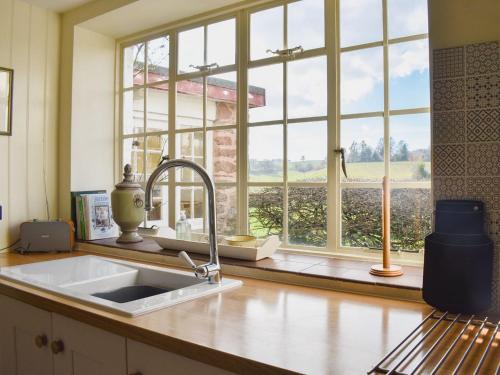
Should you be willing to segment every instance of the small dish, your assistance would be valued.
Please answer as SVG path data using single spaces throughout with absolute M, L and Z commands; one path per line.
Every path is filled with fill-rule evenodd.
M 225 240 L 228 245 L 235 246 L 254 247 L 256 246 L 256 242 L 257 240 L 255 236 L 245 235 L 233 235 L 235 236 L 231 236 L 225 237 Z

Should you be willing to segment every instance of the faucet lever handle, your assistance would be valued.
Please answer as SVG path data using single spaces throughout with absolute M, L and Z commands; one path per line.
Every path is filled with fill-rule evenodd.
M 182 251 L 178 253 L 178 257 L 182 259 L 194 270 L 198 267 L 196 265 L 185 251 Z

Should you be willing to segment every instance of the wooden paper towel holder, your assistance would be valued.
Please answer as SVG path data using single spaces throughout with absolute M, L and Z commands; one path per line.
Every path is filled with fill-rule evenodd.
M 401 276 L 403 273 L 401 266 L 391 264 L 390 255 L 391 242 L 390 237 L 390 186 L 388 177 L 384 175 L 383 182 L 383 208 L 382 212 L 383 226 L 382 230 L 383 232 L 383 255 L 382 264 L 376 264 L 371 267 L 370 272 L 373 276 L 390 277 Z

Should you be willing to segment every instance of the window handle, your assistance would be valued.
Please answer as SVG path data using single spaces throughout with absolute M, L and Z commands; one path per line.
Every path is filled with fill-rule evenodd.
M 202 72 L 211 70 L 219 67 L 218 63 L 210 63 L 212 64 L 202 65 L 189 65 L 189 66 Z
M 292 57 L 297 53 L 301 53 L 305 51 L 301 45 L 287 49 L 278 49 L 274 50 L 268 49 L 267 48 L 266 53 L 271 53 L 275 55 Z
M 346 169 L 345 154 L 345 148 L 341 147 L 343 148 L 333 150 L 335 151 L 335 152 L 340 154 L 341 158 L 341 164 L 342 170 L 344 174 L 344 175 L 347 179 L 348 177 Z

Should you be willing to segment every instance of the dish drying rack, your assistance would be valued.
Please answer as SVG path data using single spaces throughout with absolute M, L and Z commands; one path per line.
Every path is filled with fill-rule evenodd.
M 367 374 L 410 375 L 425 374 L 475 374 L 500 374 L 500 321 L 493 322 L 486 317 L 463 314 L 454 314 L 434 310 L 395 347 L 378 362 Z

